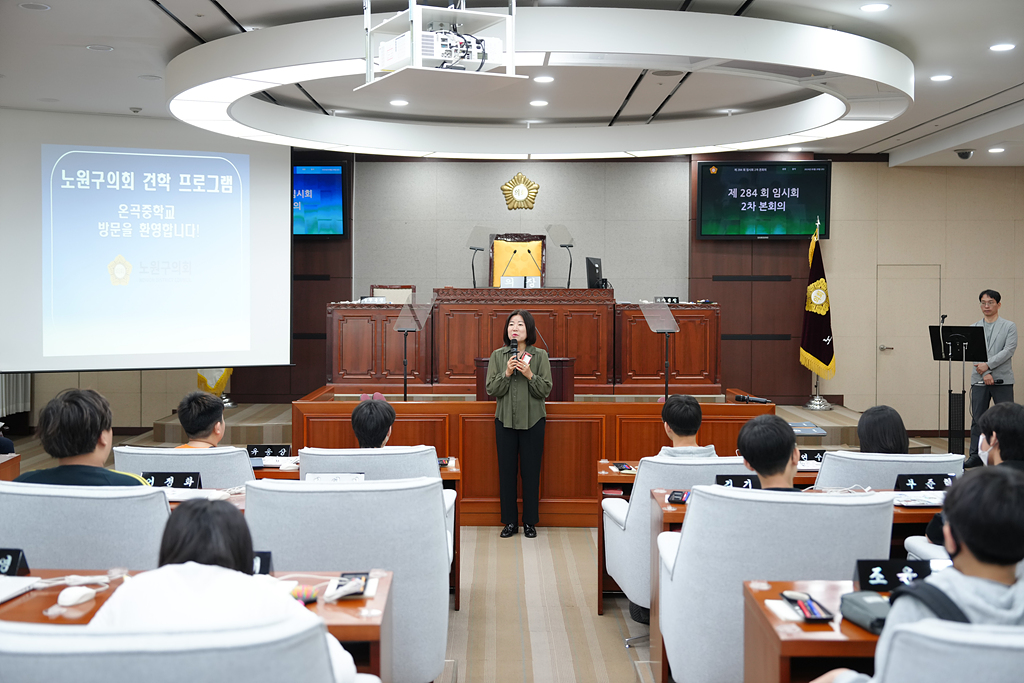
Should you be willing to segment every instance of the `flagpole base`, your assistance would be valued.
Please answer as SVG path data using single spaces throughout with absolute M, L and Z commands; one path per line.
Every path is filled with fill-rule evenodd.
M 229 409 L 236 408 L 237 405 L 226 393 L 222 393 L 220 397 L 225 409 Z
M 804 405 L 804 409 L 818 411 L 825 411 L 832 410 L 831 404 L 820 395 L 814 395 L 809 402 Z

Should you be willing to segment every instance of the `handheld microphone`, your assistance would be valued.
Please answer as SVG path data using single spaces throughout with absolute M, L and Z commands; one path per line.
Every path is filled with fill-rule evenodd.
M 737 402 L 750 403 L 767 404 L 772 403 L 767 399 L 745 395 L 738 395 L 734 398 Z
M 518 358 L 518 343 L 516 338 L 510 338 L 509 345 L 509 351 L 512 356 Z M 513 370 L 513 375 L 518 371 Z
M 505 268 L 502 273 L 501 277 L 504 277 L 505 273 L 510 265 L 512 259 L 517 252 L 517 249 L 514 249 Z
M 539 272 L 542 272 L 541 266 L 537 263 L 536 259 L 533 257 L 531 249 L 527 249 L 528 254 L 529 254 L 531 259 L 537 267 Z

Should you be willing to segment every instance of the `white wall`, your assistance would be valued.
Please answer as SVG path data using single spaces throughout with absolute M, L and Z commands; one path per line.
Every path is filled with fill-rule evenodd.
M 633 301 L 674 294 L 685 300 L 688 292 L 689 163 L 682 160 L 641 162 L 468 162 L 434 161 L 358 162 L 355 171 L 353 247 L 355 253 L 353 296 L 367 295 L 371 284 L 416 284 L 418 294 L 428 294 L 437 286 L 471 287 L 472 283 L 467 239 L 474 226 L 486 226 L 492 233 L 515 232 L 542 234 L 547 224 L 564 224 L 574 237 L 572 287 L 586 287 L 585 256 L 601 257 L 605 277 L 612 282 L 618 300 Z M 540 185 L 534 209 L 508 210 L 500 187 L 519 171 Z M 548 244 L 547 286 L 565 286 L 569 260 L 566 250 Z M 485 251 L 476 256 L 477 285 L 487 283 L 488 256 Z

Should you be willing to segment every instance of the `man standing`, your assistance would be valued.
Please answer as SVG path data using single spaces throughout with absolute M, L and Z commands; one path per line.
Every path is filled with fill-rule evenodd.
M 975 364 L 971 377 L 971 401 L 972 421 L 969 466 L 981 465 L 978 455 L 978 442 L 981 431 L 977 421 L 989 407 L 990 403 L 1014 402 L 1013 387 L 1012 357 L 1017 345 L 1017 331 L 1014 323 L 999 317 L 998 313 L 1001 306 L 1001 294 L 995 290 L 986 289 L 978 296 L 984 318 L 973 326 L 984 327 L 988 362 Z

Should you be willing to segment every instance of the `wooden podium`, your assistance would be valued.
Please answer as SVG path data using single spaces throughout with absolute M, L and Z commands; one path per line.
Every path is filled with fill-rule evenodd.
M 409 393 L 477 394 L 477 358 L 486 358 L 503 343 L 502 332 L 509 313 L 520 308 L 531 311 L 538 329 L 537 346 L 547 350 L 551 358 L 573 359 L 574 394 L 661 394 L 664 389 L 664 339 L 649 329 L 637 304 L 615 304 L 613 290 L 454 288 L 436 288 L 434 306 L 423 330 L 409 337 Z M 402 384 L 402 333 L 392 331 L 402 307 L 397 305 L 346 303 L 327 306 L 328 359 L 325 383 L 352 387 L 353 391 L 399 392 Z M 670 389 L 673 393 L 721 394 L 720 311 L 716 304 L 672 304 L 670 308 L 681 330 L 670 339 L 671 366 Z

